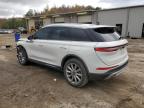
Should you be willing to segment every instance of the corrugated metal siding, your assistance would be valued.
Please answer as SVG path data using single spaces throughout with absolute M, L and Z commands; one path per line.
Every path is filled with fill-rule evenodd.
M 111 25 L 116 26 L 116 24 L 122 24 L 122 36 L 125 36 L 126 32 L 126 28 L 127 16 L 127 9 L 119 9 L 121 10 L 116 10 L 104 11 L 100 11 L 98 14 L 98 20 L 100 24 L 105 25 Z
M 136 8 L 131 8 L 130 11 L 129 22 L 128 31 L 130 35 L 130 36 L 140 38 L 142 34 L 142 28 L 144 21 L 144 7 L 140 7 Z
M 78 23 L 78 17 L 76 16 L 72 16 L 70 22 L 73 23 Z
M 92 15 L 92 23 L 94 24 L 98 24 L 98 12 L 94 12 Z

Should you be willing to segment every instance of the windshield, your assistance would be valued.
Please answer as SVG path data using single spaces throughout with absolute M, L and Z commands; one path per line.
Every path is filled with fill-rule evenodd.
M 101 28 L 97 28 L 91 29 L 91 35 L 94 41 L 99 42 L 107 42 L 116 41 L 120 39 L 121 39 L 120 35 L 117 33 L 114 27 L 103 27 Z

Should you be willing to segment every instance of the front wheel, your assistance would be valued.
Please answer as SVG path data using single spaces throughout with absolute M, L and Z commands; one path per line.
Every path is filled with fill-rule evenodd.
M 88 77 L 87 72 L 85 67 L 81 61 L 77 59 L 71 59 L 67 61 L 64 66 L 64 73 L 65 77 L 69 84 L 70 84 L 75 87 L 81 87 L 85 86 L 88 82 Z
M 17 56 L 18 62 L 22 65 L 26 65 L 28 63 L 28 59 L 27 54 L 24 48 L 20 47 L 17 47 Z

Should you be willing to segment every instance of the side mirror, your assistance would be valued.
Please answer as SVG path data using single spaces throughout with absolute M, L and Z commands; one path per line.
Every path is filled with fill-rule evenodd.
M 33 39 L 33 35 L 31 36 L 30 36 L 26 39 L 31 40 Z

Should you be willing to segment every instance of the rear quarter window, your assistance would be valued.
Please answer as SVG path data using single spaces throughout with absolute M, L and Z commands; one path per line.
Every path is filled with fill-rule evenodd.
M 113 27 L 104 27 L 100 28 L 96 28 L 90 29 L 89 34 L 91 37 L 93 41 L 98 42 L 107 42 L 116 41 L 120 39 L 120 35 L 117 33 L 115 28 Z

